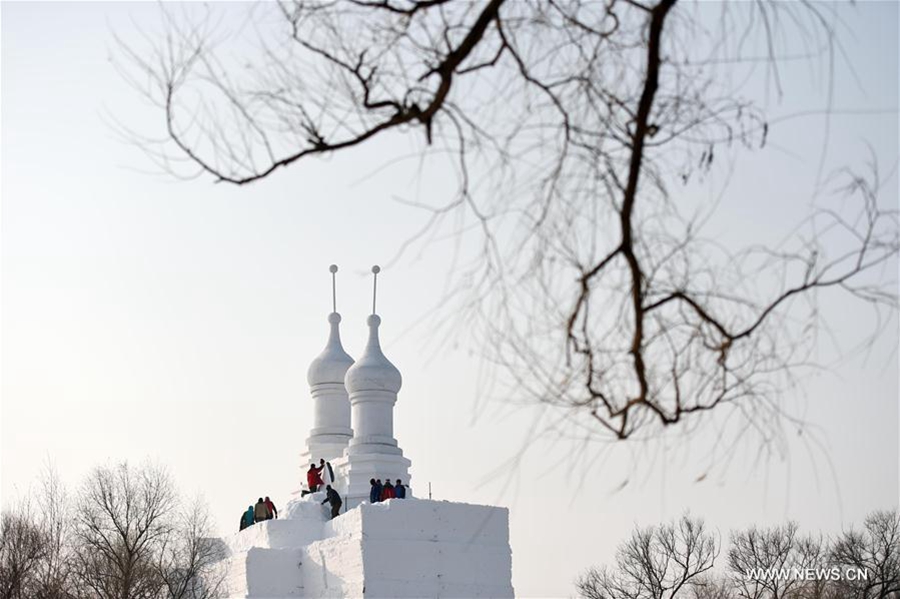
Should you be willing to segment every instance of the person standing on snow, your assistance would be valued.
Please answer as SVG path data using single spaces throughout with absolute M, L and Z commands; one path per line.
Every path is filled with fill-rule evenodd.
M 389 478 L 384 484 L 381 498 L 383 502 L 389 499 L 395 498 L 394 488 Z
M 370 491 L 369 500 L 371 504 L 377 503 L 380 499 L 380 492 L 378 489 L 376 481 L 373 477 L 370 481 L 370 486 L 371 484 Z
M 307 472 L 307 482 L 311 493 L 318 491 L 323 482 L 321 476 L 321 471 L 324 466 L 318 467 L 317 468 L 313 462 Z
M 323 504 L 327 502 L 330 503 L 331 509 L 331 519 L 333 519 L 339 515 L 342 504 L 342 500 L 339 494 L 330 485 L 326 485 L 326 498 L 321 503 Z
M 381 479 L 376 479 L 375 488 L 376 488 L 375 495 L 375 502 L 380 502 L 382 499 L 383 487 Z
M 406 487 L 402 484 L 401 479 L 397 479 L 394 488 L 396 498 L 406 498 Z
M 243 515 L 242 520 L 242 530 L 254 524 L 254 506 L 250 505 Z
M 274 514 L 274 518 L 277 519 L 278 515 L 277 510 L 274 504 L 267 495 L 265 498 L 265 503 L 267 510 L 267 519 L 272 519 Z
M 267 513 L 267 509 L 264 500 L 260 497 L 254 508 L 254 522 L 260 522 L 266 520 Z

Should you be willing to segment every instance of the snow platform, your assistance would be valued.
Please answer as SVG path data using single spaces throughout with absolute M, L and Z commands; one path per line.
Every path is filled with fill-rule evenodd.
M 417 499 L 393 499 L 377 504 L 364 503 L 328 521 L 329 509 L 319 504 L 325 494 L 316 493 L 288 503 L 282 519 L 259 523 L 224 540 L 230 550 L 222 565 L 227 568 L 228 596 L 233 599 L 285 599 L 298 597 L 341 598 L 345 597 L 398 598 L 446 597 L 451 598 L 507 598 L 515 596 L 511 582 L 511 553 L 508 530 L 508 509 L 499 507 Z

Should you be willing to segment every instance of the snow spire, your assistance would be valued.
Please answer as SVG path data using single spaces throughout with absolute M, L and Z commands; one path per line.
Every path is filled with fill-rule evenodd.
M 372 314 L 375 315 L 376 313 L 376 308 L 377 286 L 377 276 L 380 271 L 380 267 L 378 265 L 374 265 L 371 269 L 373 273 L 373 291 Z
M 344 383 L 345 374 L 354 361 L 345 351 L 341 343 L 339 327 L 341 316 L 336 310 L 336 274 L 338 267 L 332 264 L 329 268 L 332 276 L 332 302 L 333 312 L 328 315 L 330 333 L 325 348 L 309 366 L 307 377 L 314 404 L 314 426 L 307 441 L 307 448 L 312 458 L 332 459 L 341 456 L 353 433 L 350 424 L 350 406 L 348 396 Z
M 371 391 L 384 391 L 396 394 L 402 385 L 402 378 L 399 371 L 384 355 L 380 346 L 378 329 L 381 323 L 381 319 L 375 311 L 376 306 L 377 276 L 380 271 L 380 267 L 376 265 L 371 270 L 374 275 L 373 284 L 373 311 L 366 321 L 369 328 L 369 335 L 367 344 L 362 356 L 347 372 L 345 380 L 347 389 L 351 396 L 354 392 Z M 388 431 L 389 437 L 393 431 Z
M 400 371 L 389 361 L 382 351 L 379 338 L 380 317 L 375 311 L 376 306 L 377 278 L 380 269 L 377 265 L 372 267 L 373 279 L 373 313 L 366 318 L 369 329 L 368 342 L 360 358 L 347 371 L 345 381 L 351 407 L 354 436 L 350 441 L 347 455 L 345 495 L 349 496 L 349 503 L 352 507 L 369 496 L 369 478 L 400 479 L 409 486 L 409 468 L 412 462 L 404 457 L 393 432 L 393 410 L 402 382 Z
M 336 273 L 338 269 L 337 265 L 333 264 L 328 268 L 332 275 L 332 287 L 333 313 L 337 313 L 336 306 Z

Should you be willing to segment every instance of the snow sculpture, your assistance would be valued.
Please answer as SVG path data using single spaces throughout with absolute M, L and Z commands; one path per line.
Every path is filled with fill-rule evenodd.
M 333 486 L 344 496 L 343 512 L 331 521 L 329 508 L 321 504 L 324 492 L 296 496 L 281 511 L 281 519 L 260 522 L 223 540 L 228 553 L 221 563 L 227 574 L 227 595 L 233 599 L 263 599 L 365 597 L 482 597 L 513 598 L 507 509 L 499 507 L 415 499 L 408 488 L 406 499 L 392 499 L 372 505 L 368 502 L 371 478 L 409 483 L 410 460 L 403 455 L 393 432 L 393 410 L 402 382 L 401 374 L 382 352 L 379 339 L 380 318 L 376 312 L 373 292 L 373 310 L 367 320 L 369 336 L 365 350 L 356 363 L 342 348 L 339 332 L 340 318 L 333 295 L 333 312 L 328 316 L 331 332 L 324 351 L 310 364 L 308 376 L 313 402 L 313 423 L 301 468 L 322 458 L 332 463 L 336 476 Z M 331 265 L 332 283 L 338 268 Z M 376 285 L 379 267 L 373 267 Z

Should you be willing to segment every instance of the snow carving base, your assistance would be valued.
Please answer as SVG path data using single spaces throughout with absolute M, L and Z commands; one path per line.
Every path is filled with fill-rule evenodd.
M 284 599 L 298 597 L 339 598 L 347 597 L 400 598 L 440 597 L 506 598 L 515 596 L 511 582 L 511 554 L 508 531 L 508 512 L 507 508 L 415 499 L 394 499 L 374 505 L 364 503 L 329 521 L 327 507 L 319 505 L 325 494 L 316 493 L 291 502 L 284 511 L 286 518 L 259 523 L 225 540 L 231 551 L 222 566 L 228 568 L 228 596 L 233 599 Z

